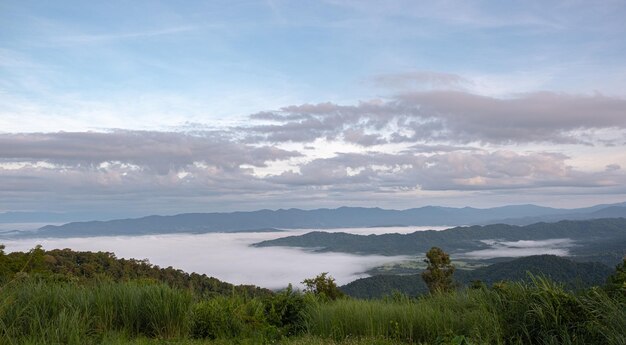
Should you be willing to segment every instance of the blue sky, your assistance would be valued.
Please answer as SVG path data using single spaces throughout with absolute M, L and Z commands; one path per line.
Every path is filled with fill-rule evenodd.
M 624 200 L 626 101 L 626 2 L 532 1 L 507 2 L 493 1 L 443 2 L 397 1 L 258 1 L 164 2 L 4 1 L 0 3 L 0 144 L 0 182 L 5 193 L 0 199 L 0 210 L 70 210 L 120 207 L 140 214 L 211 210 L 359 205 L 405 208 L 428 204 L 492 206 L 507 203 L 531 202 L 556 206 L 575 206 Z M 514 172 L 501 168 L 519 166 Z

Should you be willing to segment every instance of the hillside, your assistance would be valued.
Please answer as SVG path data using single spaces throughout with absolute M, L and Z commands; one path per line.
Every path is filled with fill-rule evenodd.
M 0 245 L 0 286 L 3 282 L 12 280 L 17 272 L 49 278 L 65 280 L 93 281 L 98 279 L 118 282 L 132 280 L 149 280 L 164 283 L 174 288 L 187 289 L 200 296 L 227 295 L 236 292 L 251 296 L 272 294 L 269 290 L 250 285 L 243 285 L 235 286 L 204 274 L 190 273 L 171 267 L 163 268 L 150 264 L 147 260 L 121 259 L 109 252 L 93 252 L 75 251 L 68 249 L 58 249 L 46 251 L 38 247 L 28 253 L 18 252 L 4 254 L 2 245 Z
M 324 252 L 340 252 L 360 254 L 399 255 L 414 255 L 423 253 L 435 245 L 450 253 L 464 253 L 470 251 L 492 248 L 483 241 L 496 239 L 500 241 L 537 241 L 553 239 L 568 239 L 574 241 L 575 246 L 571 248 L 572 253 L 582 253 L 589 255 L 601 253 L 607 245 L 617 252 L 614 259 L 618 262 L 626 249 L 622 244 L 626 243 L 626 219 L 620 218 L 579 221 L 562 221 L 555 223 L 538 223 L 526 226 L 517 226 L 502 224 L 482 226 L 458 227 L 441 231 L 419 231 L 409 234 L 358 235 L 343 233 L 330 233 L 317 231 L 297 236 L 291 236 L 260 242 L 254 245 L 260 247 L 281 246 L 309 248 Z
M 520 258 L 511 261 L 498 263 L 473 270 L 457 270 L 454 274 L 455 280 L 462 285 L 467 285 L 477 279 L 488 285 L 501 281 L 514 281 L 529 280 L 528 272 L 537 275 L 544 275 L 571 288 L 583 288 L 591 286 L 604 284 L 608 276 L 613 273 L 613 269 L 603 264 L 590 262 L 581 263 L 552 255 L 540 255 Z M 365 298 L 378 298 L 396 291 L 412 296 L 429 292 L 419 273 L 414 275 L 380 275 L 359 279 L 339 288 L 351 297 Z

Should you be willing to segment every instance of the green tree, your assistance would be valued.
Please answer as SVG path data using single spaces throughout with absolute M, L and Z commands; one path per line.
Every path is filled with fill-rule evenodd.
M 617 297 L 621 298 L 626 299 L 626 256 L 625 256 L 622 263 L 617 265 L 615 273 L 608 277 L 606 287 L 609 293 Z
M 451 263 L 449 255 L 440 248 L 436 247 L 432 247 L 426 254 L 427 259 L 423 260 L 428 264 L 427 268 L 421 275 L 431 293 L 450 291 L 454 289 L 454 285 L 452 276 L 454 272 L 455 268 Z
M 305 291 L 331 300 L 335 300 L 339 298 L 344 297 L 344 293 L 338 288 L 333 277 L 328 276 L 328 271 L 320 274 L 314 278 L 309 279 L 305 279 L 302 283 L 306 286 Z

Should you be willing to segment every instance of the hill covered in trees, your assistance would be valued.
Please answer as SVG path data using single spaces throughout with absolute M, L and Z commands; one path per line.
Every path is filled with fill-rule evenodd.
M 419 231 L 408 234 L 359 235 L 344 233 L 332 233 L 317 231 L 297 236 L 290 236 L 257 243 L 254 245 L 260 247 L 281 246 L 309 248 L 323 252 L 340 252 L 360 254 L 399 255 L 411 255 L 422 254 L 435 245 L 454 255 L 479 250 L 490 249 L 491 245 L 487 241 L 493 240 L 513 242 L 518 241 L 538 241 L 556 239 L 570 239 L 574 244 L 569 251 L 583 260 L 585 256 L 591 259 L 601 256 L 603 262 L 612 265 L 617 264 L 626 253 L 626 218 L 610 218 L 582 221 L 562 221 L 555 223 L 540 223 L 524 226 L 497 224 L 482 226 L 458 227 L 440 231 Z
M 525 281 L 530 280 L 528 273 L 547 277 L 556 282 L 562 283 L 570 289 L 585 288 L 596 285 L 602 285 L 615 270 L 603 264 L 592 262 L 577 262 L 552 255 L 539 255 L 519 258 L 508 262 L 501 262 L 472 270 L 455 270 L 454 275 L 455 281 L 461 286 L 471 286 L 472 282 L 479 281 L 488 285 L 503 281 Z M 378 275 L 359 279 L 340 287 L 343 292 L 353 297 L 362 298 L 377 298 L 397 292 L 413 296 L 428 293 L 428 289 L 420 274 L 410 275 Z
M 100 280 L 118 282 L 136 280 L 152 281 L 164 283 L 174 288 L 189 290 L 201 296 L 224 295 L 232 294 L 233 292 L 245 294 L 251 296 L 272 294 L 269 290 L 250 285 L 233 285 L 208 276 L 204 274 L 188 273 L 170 266 L 165 268 L 150 264 L 147 260 L 121 259 L 109 252 L 94 252 L 74 251 L 70 249 L 57 249 L 47 251 L 38 246 L 29 252 L 14 252 L 7 254 L 3 252 L 4 247 L 0 244 L 0 283 L 8 281 L 20 275 L 33 275 L 48 279 L 86 281 Z

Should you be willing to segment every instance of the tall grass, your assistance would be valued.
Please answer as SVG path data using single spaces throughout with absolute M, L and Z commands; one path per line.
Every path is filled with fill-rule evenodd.
M 194 305 L 193 310 L 193 323 L 191 331 L 191 335 L 196 338 L 208 338 L 212 339 L 225 338 L 259 338 L 272 337 L 274 332 L 267 322 L 264 312 L 265 308 L 263 303 L 257 299 L 247 299 L 241 296 L 234 296 L 228 297 L 220 296 L 208 300 L 202 301 Z
M 490 294 L 490 298 L 485 302 L 491 304 L 493 309 L 500 315 L 504 331 L 505 340 L 511 343 L 536 344 L 626 344 L 626 307 L 617 300 L 610 298 L 603 290 L 596 288 L 577 294 L 568 291 L 561 285 L 544 278 L 531 277 L 532 283 L 512 283 L 499 285 Z
M 406 298 L 399 300 L 340 300 L 333 303 L 319 303 L 309 309 L 307 325 L 309 334 L 338 340 L 356 337 L 384 338 L 400 340 L 413 343 L 418 342 L 438 342 L 447 335 L 464 335 L 480 343 L 499 344 L 502 337 L 498 316 L 485 302 L 486 291 L 469 290 L 457 293 L 440 294 L 416 300 Z
M 530 283 L 515 283 L 499 284 L 491 289 L 463 290 L 449 293 L 429 295 L 416 299 L 401 296 L 380 300 L 364 300 L 344 299 L 328 301 L 294 292 L 290 290 L 264 299 L 248 297 L 236 294 L 199 300 L 186 291 L 171 288 L 162 284 L 146 282 L 103 282 L 88 284 L 40 279 L 22 279 L 0 287 L 0 344 L 121 344 L 125 343 L 148 344 L 161 343 L 200 344 L 210 340 L 214 344 L 238 343 L 243 344 L 277 343 L 294 344 L 390 344 L 403 343 L 426 344 L 626 344 L 626 307 L 623 300 L 611 297 L 599 287 L 575 294 L 546 279 L 536 278 Z
M 532 277 L 531 283 L 513 283 L 499 284 L 493 289 L 464 290 L 447 294 L 436 294 L 417 299 L 373 300 L 342 300 L 331 303 L 318 303 L 310 307 L 306 323 L 309 334 L 337 340 L 361 337 L 395 339 L 411 343 L 448 344 L 451 339 L 465 339 L 471 343 L 484 344 L 612 344 L 626 344 L 626 306 L 618 300 L 610 298 L 601 288 L 595 288 L 576 294 L 547 279 Z
M 190 318 L 189 310 L 192 300 L 191 295 L 185 292 L 172 289 L 163 284 L 121 283 L 105 283 L 89 286 L 66 283 L 52 283 L 44 281 L 26 281 L 4 286 L 0 292 L 0 343 L 13 344 L 28 342 L 52 344 L 83 344 L 87 341 L 95 341 L 107 332 L 115 331 L 122 332 L 130 336 L 143 335 L 151 337 L 169 338 L 187 335 Z

